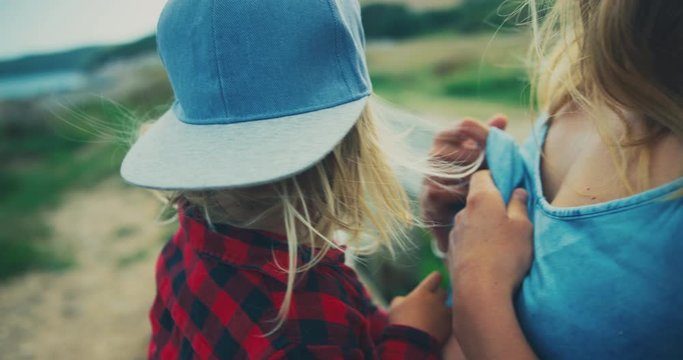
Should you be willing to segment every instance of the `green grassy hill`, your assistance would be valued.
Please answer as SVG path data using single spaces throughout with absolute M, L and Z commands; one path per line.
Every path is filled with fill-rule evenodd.
M 496 112 L 506 113 L 514 120 L 521 120 L 529 117 L 528 80 L 523 60 L 530 40 L 526 33 L 483 33 L 475 35 L 446 34 L 417 38 L 389 44 L 375 43 L 368 46 L 367 57 L 375 92 L 389 101 L 425 114 L 448 118 L 459 116 L 470 116 L 484 119 Z M 512 125 L 514 134 L 521 138 L 528 130 L 525 125 L 518 129 Z
M 4 61 L 0 61 L 0 77 L 36 73 L 67 71 L 89 71 L 97 68 L 105 64 L 110 61 L 137 55 L 156 50 L 156 40 L 155 36 L 149 36 L 127 44 L 108 46 L 97 46 L 87 47 L 56 53 L 37 55 L 33 55 L 21 58 Z

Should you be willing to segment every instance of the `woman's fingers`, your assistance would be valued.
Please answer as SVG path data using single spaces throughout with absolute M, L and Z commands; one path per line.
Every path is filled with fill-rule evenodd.
M 484 194 L 497 190 L 494 184 L 490 174 L 490 170 L 480 170 L 473 174 L 470 180 L 470 185 L 468 197 L 468 201 L 472 197 L 478 197 Z
M 503 114 L 496 114 L 488 120 L 487 125 L 483 124 L 476 120 L 470 118 L 466 118 L 453 127 L 442 131 L 436 134 L 435 138 L 435 142 L 443 141 L 441 142 L 459 144 L 468 139 L 471 139 L 480 144 L 485 142 L 489 132 L 489 127 L 494 127 L 503 130 L 507 127 L 509 121 L 507 116 Z
M 448 164 L 457 163 L 461 165 L 467 165 L 472 163 L 478 159 L 481 153 L 481 148 L 477 146 L 471 146 L 467 147 L 458 145 L 448 144 L 442 144 L 440 145 L 435 145 L 430 152 L 430 156 L 435 159 L 448 163 Z
M 459 144 L 468 139 L 471 139 L 481 145 L 486 139 L 488 135 L 488 126 L 472 119 L 466 118 L 453 128 L 437 133 L 435 141 L 441 141 L 449 143 Z
M 506 115 L 502 114 L 497 114 L 492 117 L 491 117 L 487 123 L 489 126 L 499 128 L 497 129 L 505 130 L 508 124 L 508 118 Z
M 489 132 L 489 127 L 495 127 L 503 130 L 507 127 L 508 121 L 507 116 L 501 114 L 497 114 L 490 118 L 487 125 L 481 123 L 475 120 L 467 118 L 454 127 L 440 132 L 436 134 L 431 152 L 433 157 L 447 162 L 459 162 L 463 164 L 470 164 L 478 159 L 485 145 Z
M 425 191 L 427 200 L 439 203 L 464 202 L 467 192 L 467 188 L 466 184 L 445 184 L 441 182 L 442 180 L 427 179 L 425 182 Z
M 466 211 L 470 212 L 473 216 L 488 216 L 494 213 L 505 213 L 506 209 L 501 195 L 495 185 L 491 176 L 490 171 L 486 170 L 480 170 L 473 174 L 469 185 L 469 191 L 466 202 L 467 204 Z
M 516 189 L 513 193 L 508 206 L 507 212 L 510 219 L 518 220 L 527 221 L 529 220 L 528 216 L 527 201 L 528 195 L 526 191 L 522 189 Z

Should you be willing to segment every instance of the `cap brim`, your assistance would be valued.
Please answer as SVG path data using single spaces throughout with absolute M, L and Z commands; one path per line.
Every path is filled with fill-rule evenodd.
M 169 110 L 144 133 L 128 152 L 121 166 L 121 175 L 128 182 L 141 187 L 168 190 L 190 190 L 254 186 L 273 182 L 293 176 L 313 166 L 329 154 L 351 129 L 361 114 L 369 98 L 365 97 L 352 102 L 322 110 L 278 118 L 230 124 L 208 125 L 190 125 L 179 120 L 173 111 Z

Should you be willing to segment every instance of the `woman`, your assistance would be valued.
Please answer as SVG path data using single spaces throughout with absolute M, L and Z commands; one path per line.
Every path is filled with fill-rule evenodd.
M 447 245 L 453 292 L 453 331 L 463 353 L 466 358 L 519 358 L 598 359 L 683 358 L 683 267 L 678 259 L 683 250 L 683 10 L 683 1 L 556 0 L 536 36 L 533 53 L 542 54 L 535 67 L 535 87 L 542 116 L 531 138 L 520 148 L 496 126 L 489 128 L 470 121 L 437 136 L 433 155 L 445 159 L 476 158 L 479 148 L 486 148 L 486 160 L 491 172 L 480 172 L 472 178 L 469 190 L 438 179 L 427 180 L 423 199 L 424 217 L 442 226 L 433 232 L 443 248 Z M 467 207 L 456 216 L 454 229 L 448 234 L 442 229 L 452 223 L 454 210 L 461 208 L 465 195 Z M 477 141 L 481 147 L 466 146 L 465 137 Z M 524 214 L 523 199 L 529 206 L 529 218 Z M 458 353 L 457 343 L 452 340 L 450 349 Z M 512 191 L 522 186 L 529 194 Z M 530 0 L 533 15 L 537 4 Z

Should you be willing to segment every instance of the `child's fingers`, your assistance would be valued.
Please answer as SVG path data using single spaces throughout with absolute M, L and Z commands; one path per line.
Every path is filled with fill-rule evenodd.
M 417 286 L 414 291 L 417 292 L 429 292 L 433 293 L 440 289 L 440 285 L 442 278 L 441 273 L 435 271 L 430 274 L 419 284 Z

